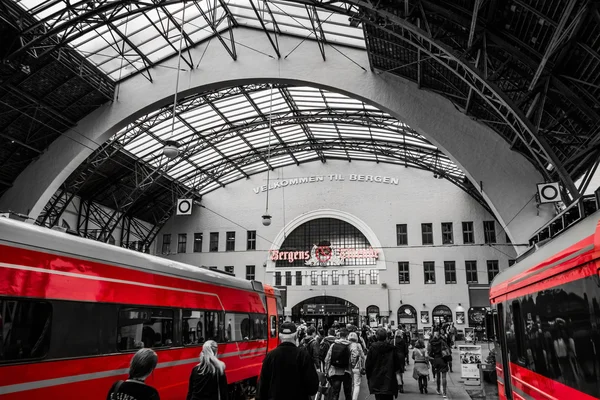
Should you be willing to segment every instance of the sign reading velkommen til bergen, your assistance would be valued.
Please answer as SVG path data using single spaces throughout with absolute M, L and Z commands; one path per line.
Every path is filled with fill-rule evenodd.
M 280 188 L 304 184 L 324 182 L 341 182 L 345 181 L 358 182 L 366 182 L 393 185 L 399 185 L 399 179 L 387 176 L 355 174 L 331 174 L 329 175 L 319 175 L 303 177 L 298 177 L 275 180 L 275 181 L 269 184 L 268 190 L 272 190 Z M 253 188 L 253 191 L 257 194 L 267 191 L 267 184 Z

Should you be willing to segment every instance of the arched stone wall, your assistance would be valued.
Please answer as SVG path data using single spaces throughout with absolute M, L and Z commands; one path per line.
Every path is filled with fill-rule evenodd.
M 235 36 L 252 45 L 255 50 L 239 46 L 237 61 L 233 61 L 221 46 L 204 43 L 191 50 L 192 56 L 198 63 L 198 69 L 181 72 L 180 91 L 182 97 L 188 94 L 255 82 L 278 82 L 319 87 L 343 93 L 370 103 L 398 118 L 426 137 L 448 155 L 482 191 L 484 197 L 502 225 L 510 224 L 507 229 L 514 244 L 526 242 L 530 234 L 551 217 L 551 207 L 538 210 L 533 198 L 540 175 L 524 157 L 510 150 L 509 144 L 490 129 L 458 111 L 451 102 L 436 94 L 420 89 L 414 84 L 388 74 L 381 74 L 370 71 L 366 51 L 343 48 L 343 54 L 328 50 L 327 62 L 323 61 L 316 44 L 293 37 L 279 37 L 281 52 L 290 56 L 281 59 L 271 58 L 259 52 L 270 54 L 272 50 L 262 31 L 236 27 Z M 35 219 L 58 188 L 87 156 L 115 133 L 138 117 L 167 104 L 172 101 L 176 71 L 176 60 L 172 59 L 152 69 L 153 83 L 138 75 L 125 81 L 119 86 L 119 98 L 113 103 L 101 107 L 55 141 L 39 159 L 27 167 L 0 200 L 0 209 L 22 212 Z

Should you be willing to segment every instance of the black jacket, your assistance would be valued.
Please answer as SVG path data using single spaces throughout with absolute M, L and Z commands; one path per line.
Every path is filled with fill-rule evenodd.
M 365 366 L 369 389 L 371 394 L 388 395 L 396 395 L 398 391 L 398 384 L 396 378 L 396 372 L 401 369 L 402 362 L 398 353 L 393 345 L 385 341 L 378 341 L 371 345 L 368 352 Z
M 318 377 L 314 363 L 306 350 L 297 347 L 294 343 L 285 342 L 280 344 L 277 348 L 267 354 L 263 362 L 262 368 L 259 380 L 259 385 L 258 400 L 308 400 L 310 396 L 316 394 L 319 384 Z
M 307 336 L 304 340 L 303 346 L 306 350 L 313 361 L 317 369 L 320 369 L 320 357 L 319 353 L 320 347 L 318 339 L 315 337 L 311 337 Z
M 188 392 L 186 400 L 218 400 L 220 391 L 220 400 L 227 400 L 227 381 L 225 373 L 221 374 L 217 371 L 216 375 L 207 373 L 203 374 L 199 374 L 199 366 L 194 367 L 190 376 Z

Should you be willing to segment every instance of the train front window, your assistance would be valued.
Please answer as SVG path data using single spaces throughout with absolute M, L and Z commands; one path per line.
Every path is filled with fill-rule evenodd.
M 132 350 L 142 348 L 155 348 L 168 347 L 173 345 L 173 310 L 166 309 L 140 308 L 129 307 L 120 309 L 119 315 L 117 345 L 119 351 Z
M 18 361 L 42 358 L 47 354 L 49 348 L 52 317 L 52 307 L 49 302 L 9 299 L 0 299 L 0 362 Z

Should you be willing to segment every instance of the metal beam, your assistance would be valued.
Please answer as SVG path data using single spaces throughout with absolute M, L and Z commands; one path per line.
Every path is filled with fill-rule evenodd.
M 271 45 L 276 53 L 278 58 L 281 58 L 280 50 L 279 49 L 279 45 L 276 32 L 274 33 L 275 39 L 274 41 L 271 37 L 271 35 L 266 26 L 259 12 L 254 4 L 253 0 L 249 0 L 249 1 L 256 16 Z M 272 13 L 270 13 L 271 16 L 274 22 L 274 20 Z M 265 3 L 268 7 L 266 1 Z
M 307 5 L 305 7 L 311 24 L 312 30 L 315 36 L 315 39 L 318 45 L 321 54 L 324 62 L 326 61 L 325 50 L 325 46 L 326 40 L 324 32 L 322 27 L 322 23 L 318 14 L 318 11 L 314 5 L 311 6 Z
M 226 14 L 229 26 L 229 30 L 230 36 L 229 40 L 231 44 L 231 49 L 227 44 L 223 38 L 220 31 L 218 29 L 218 24 L 214 21 L 210 19 L 200 5 L 197 0 L 194 0 L 194 3 L 201 14 L 212 31 L 215 36 L 220 42 L 235 62 L 237 60 L 237 56 L 234 37 L 233 32 L 231 29 L 232 25 L 232 18 L 231 14 Z

